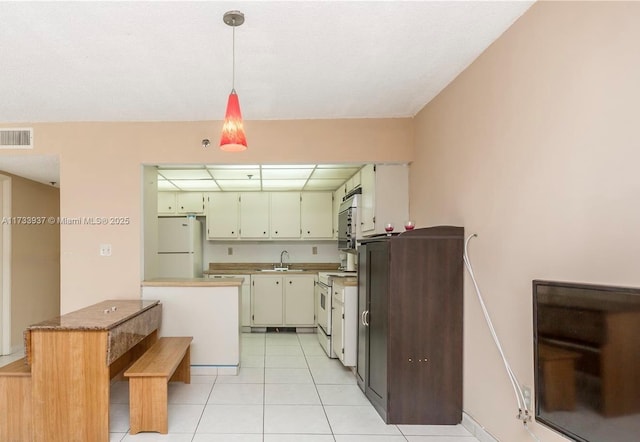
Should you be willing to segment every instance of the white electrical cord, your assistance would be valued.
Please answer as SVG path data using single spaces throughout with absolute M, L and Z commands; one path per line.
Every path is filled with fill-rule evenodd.
M 472 234 L 467 237 L 464 246 L 464 251 L 463 258 L 465 266 L 471 278 L 486 321 L 492 337 L 499 352 L 513 388 L 518 404 L 519 410 L 518 419 L 523 420 L 525 428 L 534 439 L 539 442 L 539 440 L 531 431 L 528 427 L 527 422 L 530 418 L 529 411 L 521 388 L 518 380 L 510 365 L 507 360 L 497 335 L 485 304 L 475 277 L 471 263 L 468 254 L 468 244 L 471 239 L 478 236 L 476 234 Z M 521 414 L 524 410 L 524 416 Z

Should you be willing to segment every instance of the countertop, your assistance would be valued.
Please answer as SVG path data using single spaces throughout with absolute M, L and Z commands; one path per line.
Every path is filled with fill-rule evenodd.
M 276 264 L 270 263 L 210 263 L 208 270 L 204 271 L 204 275 L 230 275 L 245 274 L 249 275 L 256 274 L 279 274 L 283 273 L 294 274 L 313 274 L 324 271 L 337 271 L 339 267 L 340 263 L 286 263 L 290 270 L 295 270 L 292 272 L 265 272 L 260 270 L 265 269 L 273 269 Z
M 228 278 L 220 279 L 198 278 L 157 278 L 154 279 L 142 281 L 141 285 L 144 287 L 218 287 L 241 286 L 243 282 L 244 278 Z
M 110 330 L 129 319 L 157 305 L 159 301 L 147 300 L 107 300 L 73 312 L 32 325 L 27 328 L 27 331 L 35 330 Z

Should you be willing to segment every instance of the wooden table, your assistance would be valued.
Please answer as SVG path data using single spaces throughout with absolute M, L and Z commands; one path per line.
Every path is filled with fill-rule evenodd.
M 148 348 L 156 341 L 161 317 L 162 308 L 158 301 L 144 300 L 113 300 L 100 303 L 29 327 L 25 333 L 26 351 L 32 374 L 33 438 L 35 442 L 65 442 L 76 441 L 109 442 L 109 397 L 111 380 L 120 374 Z

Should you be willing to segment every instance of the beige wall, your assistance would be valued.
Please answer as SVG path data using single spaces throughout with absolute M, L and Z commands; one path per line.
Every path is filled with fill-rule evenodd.
M 59 225 L 46 223 L 33 225 L 21 223 L 11 225 L 11 346 L 14 348 L 23 346 L 23 331 L 29 325 L 58 315 L 60 306 L 60 242 Z M 59 189 L 19 177 L 10 175 L 3 172 L 3 174 L 11 177 L 11 217 L 59 217 Z
M 173 163 L 289 163 L 387 161 L 410 161 L 413 147 L 412 119 L 355 119 L 340 120 L 245 121 L 249 146 L 247 151 L 240 153 L 223 152 L 214 147 L 204 150 L 201 146 L 201 139 L 210 138 L 216 146 L 222 122 L 128 123 L 65 123 L 35 124 L 23 123 L 13 126 L 34 127 L 34 154 L 60 154 L 60 212 L 63 217 L 117 216 L 132 218 L 128 226 L 61 225 L 61 312 L 65 313 L 105 299 L 134 298 L 139 297 L 142 263 L 142 164 Z M 101 243 L 112 243 L 112 257 L 100 257 L 98 251 Z
M 640 287 L 640 196 L 638 108 L 640 101 L 640 3 L 606 2 L 540 2 L 533 7 L 415 118 L 416 153 L 411 174 L 411 212 L 418 225 L 456 224 L 479 236 L 470 243 L 470 254 L 477 278 L 512 367 L 522 382 L 533 387 L 532 279 L 547 279 Z M 502 441 L 518 442 L 531 440 L 515 417 L 517 405 L 499 356 L 490 338 L 469 279 L 465 281 L 465 328 L 464 409 Z M 544 442 L 560 441 L 565 439 L 535 423 L 532 427 Z

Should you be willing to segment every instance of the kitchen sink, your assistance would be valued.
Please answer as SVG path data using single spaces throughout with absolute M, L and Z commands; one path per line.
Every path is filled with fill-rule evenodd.
M 275 268 L 273 269 L 258 269 L 258 271 L 263 272 L 301 272 L 304 270 L 300 269 L 296 269 L 280 268 Z

